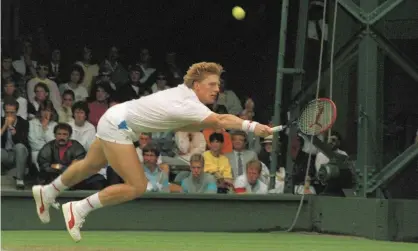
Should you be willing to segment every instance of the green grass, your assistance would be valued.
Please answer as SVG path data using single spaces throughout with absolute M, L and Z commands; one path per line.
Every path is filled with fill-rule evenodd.
M 2 248 L 8 251 L 72 251 L 78 250 L 99 251 L 117 250 L 126 251 L 130 250 L 185 251 L 211 251 L 215 250 L 230 251 L 243 251 L 247 250 L 256 251 L 280 250 L 291 251 L 414 251 L 418 250 L 418 244 L 375 241 L 352 237 L 312 234 L 290 233 L 215 233 L 189 232 L 111 232 L 83 231 L 83 240 L 79 243 L 73 243 L 66 231 L 2 231 Z

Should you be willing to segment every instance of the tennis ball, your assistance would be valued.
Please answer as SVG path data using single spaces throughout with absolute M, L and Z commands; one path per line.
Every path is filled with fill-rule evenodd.
M 234 18 L 238 20 L 242 20 L 244 19 L 246 14 L 243 8 L 239 6 L 235 6 L 232 10 L 232 14 Z

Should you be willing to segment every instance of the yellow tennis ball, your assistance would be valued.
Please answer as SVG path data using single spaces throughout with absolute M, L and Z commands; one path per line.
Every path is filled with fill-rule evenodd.
M 246 14 L 243 8 L 239 6 L 235 6 L 232 10 L 232 14 L 235 19 L 240 20 L 244 19 Z

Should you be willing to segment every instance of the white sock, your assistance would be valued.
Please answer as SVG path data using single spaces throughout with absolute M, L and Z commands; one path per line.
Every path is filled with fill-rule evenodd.
M 63 191 L 69 188 L 63 184 L 61 177 L 61 175 L 54 180 L 54 181 L 49 184 L 44 186 L 42 189 L 44 193 L 48 200 L 55 200 L 56 197 Z
M 98 192 L 80 201 L 75 202 L 74 207 L 75 205 L 75 210 L 83 217 L 87 216 L 90 212 L 102 207 L 104 206 L 100 203 L 99 194 Z

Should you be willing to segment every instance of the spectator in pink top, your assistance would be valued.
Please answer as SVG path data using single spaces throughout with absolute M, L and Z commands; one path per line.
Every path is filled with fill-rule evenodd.
M 90 114 L 89 115 L 89 122 L 95 126 L 96 127 L 102 115 L 105 113 L 109 106 L 108 102 L 111 94 L 112 90 L 108 82 L 100 82 L 96 84 L 92 87 L 92 88 L 90 96 L 92 99 L 89 105 Z

